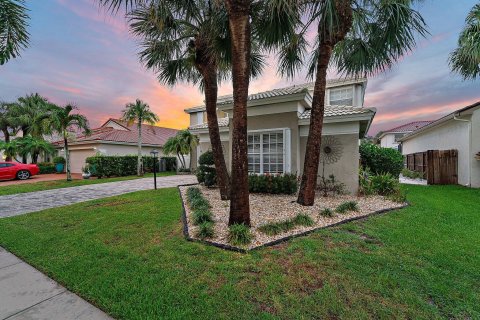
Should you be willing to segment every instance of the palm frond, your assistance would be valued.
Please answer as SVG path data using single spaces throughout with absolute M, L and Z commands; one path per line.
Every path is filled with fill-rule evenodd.
M 449 64 L 452 71 L 461 75 L 464 80 L 474 80 L 478 77 L 480 77 L 480 4 L 476 4 L 469 13 L 466 19 L 466 24 L 459 37 L 458 42 L 458 47 L 449 55 Z
M 27 30 L 29 17 L 27 13 L 28 9 L 24 5 L 24 0 L 0 0 L 0 65 L 2 65 L 12 58 L 15 58 L 20 55 L 21 50 L 27 48 L 29 44 L 29 34 Z

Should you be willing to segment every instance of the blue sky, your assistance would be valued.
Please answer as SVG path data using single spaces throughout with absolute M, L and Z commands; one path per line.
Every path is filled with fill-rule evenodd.
M 27 2 L 31 18 L 30 22 L 31 46 L 20 57 L 0 67 L 0 99 L 9 101 L 29 93 L 38 92 L 58 104 L 75 103 L 81 112 L 89 117 L 92 126 L 97 126 L 110 117 L 119 117 L 124 105 L 138 97 L 148 102 L 161 119 L 160 125 L 179 128 L 187 127 L 188 119 L 182 109 L 203 103 L 202 95 L 197 88 L 187 84 L 176 85 L 173 89 L 159 84 L 152 72 L 147 70 L 138 62 L 136 55 L 137 47 L 135 39 L 128 33 L 128 29 L 122 16 L 113 17 L 98 6 L 94 0 L 39 0 Z M 378 108 L 370 134 L 374 134 L 378 131 L 414 120 L 432 120 L 461 107 L 480 100 L 480 81 L 463 82 L 460 77 L 450 73 L 447 63 L 448 55 L 455 47 L 457 39 L 467 13 L 477 1 L 471 0 L 426 0 L 417 8 L 426 20 L 431 35 L 426 39 L 420 39 L 417 48 L 398 63 L 391 71 L 369 78 L 365 101 L 365 106 Z M 284 85 L 307 82 L 300 76 L 290 82 L 277 76 L 274 62 L 260 78 L 251 83 L 250 92 L 266 90 Z M 220 94 L 231 94 L 231 84 L 224 84 L 220 90 Z

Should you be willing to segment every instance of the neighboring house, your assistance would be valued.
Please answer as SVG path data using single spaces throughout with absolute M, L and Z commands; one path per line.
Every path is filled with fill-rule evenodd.
M 248 164 L 250 173 L 270 173 L 274 174 L 291 172 L 298 175 L 302 174 L 307 137 L 309 129 L 311 104 L 313 91 L 313 83 L 307 83 L 253 94 L 249 95 L 247 112 L 248 116 Z M 349 192 L 355 193 L 358 188 L 359 150 L 359 138 L 363 137 L 368 130 L 375 113 L 375 109 L 363 108 L 364 97 L 367 81 L 364 77 L 360 79 L 336 79 L 327 81 L 327 88 L 324 125 L 323 132 L 324 137 L 334 137 L 329 139 L 324 139 L 324 145 L 327 141 L 334 152 L 332 163 L 325 166 L 325 175 L 335 174 L 336 180 L 345 183 Z M 224 150 L 227 167 L 231 168 L 231 144 L 232 128 L 231 121 L 233 105 L 232 96 L 219 97 L 217 104 L 221 139 Z M 199 137 L 200 142 L 192 157 L 192 167 L 196 168 L 199 155 L 210 149 L 210 145 L 204 105 L 184 110 L 190 115 L 190 130 Z M 319 168 L 319 175 L 322 175 L 322 163 Z
M 377 139 L 381 147 L 390 148 L 394 149 L 399 150 L 400 143 L 397 141 L 402 137 L 420 128 L 431 123 L 433 121 L 415 121 L 381 132 Z
M 82 168 L 85 164 L 86 158 L 97 154 L 106 155 L 137 155 L 137 149 L 138 136 L 137 123 L 130 125 L 123 121 L 114 119 L 109 119 L 100 127 L 92 130 L 91 135 L 78 134 L 75 138 L 69 141 L 69 146 L 71 161 L 71 169 L 72 173 L 80 173 Z M 159 156 L 163 155 L 161 148 L 168 138 L 174 136 L 178 131 L 174 129 L 142 124 L 142 154 L 147 155 L 154 149 L 159 150 Z M 54 144 L 60 155 L 64 156 L 63 141 L 57 141 Z
M 449 150 L 454 149 L 458 151 L 458 183 L 462 185 L 474 187 L 480 187 L 480 157 L 476 156 L 480 154 L 480 101 L 476 103 L 457 110 L 399 139 L 402 144 L 402 150 L 404 155 L 427 151 L 428 150 Z

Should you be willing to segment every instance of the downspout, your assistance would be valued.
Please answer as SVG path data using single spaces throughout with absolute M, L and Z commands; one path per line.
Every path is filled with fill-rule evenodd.
M 471 187 L 472 166 L 472 161 L 471 157 L 472 149 L 472 129 L 471 120 L 469 120 L 457 118 L 460 114 L 461 113 L 456 113 L 458 114 L 454 114 L 453 120 L 463 122 L 467 122 L 469 127 L 469 141 L 468 160 L 469 158 L 468 165 L 469 170 L 468 183 L 467 187 Z

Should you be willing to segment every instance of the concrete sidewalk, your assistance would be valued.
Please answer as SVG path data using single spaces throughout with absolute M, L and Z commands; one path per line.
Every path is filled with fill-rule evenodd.
M 57 283 L 4 249 L 0 247 L 0 320 L 36 319 L 55 320 L 75 319 L 82 320 L 112 319 L 108 315 Z

